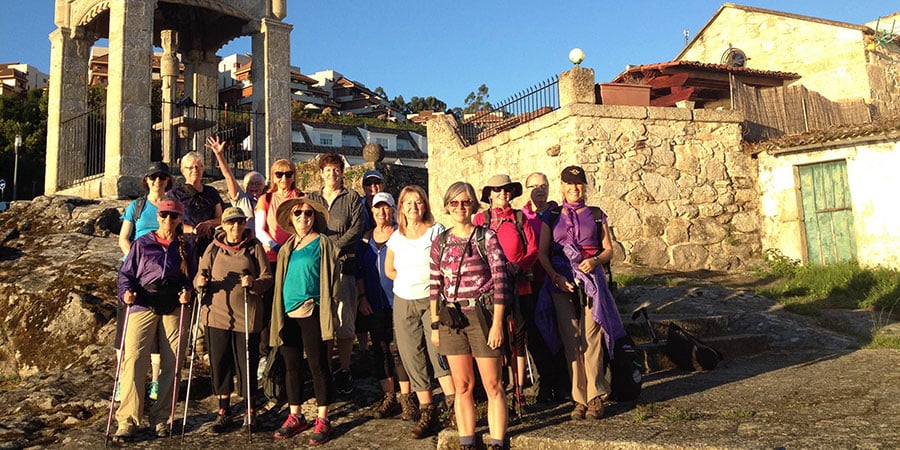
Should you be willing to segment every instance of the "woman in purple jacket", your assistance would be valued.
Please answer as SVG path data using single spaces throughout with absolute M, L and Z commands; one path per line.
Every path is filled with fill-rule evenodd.
M 127 307 L 122 366 L 120 375 L 121 403 L 116 413 L 118 429 L 115 435 L 117 440 L 127 440 L 133 437 L 142 415 L 144 398 L 143 389 L 148 368 L 151 342 L 157 342 L 161 359 L 161 372 L 159 376 L 159 397 L 148 412 L 151 426 L 159 437 L 168 436 L 170 431 L 169 422 L 177 366 L 176 355 L 184 348 L 185 338 L 179 350 L 179 337 L 186 327 L 179 331 L 179 306 L 187 304 L 191 298 L 191 282 L 196 271 L 191 245 L 185 240 L 182 231 L 182 217 L 185 209 L 179 201 L 165 200 L 158 205 L 159 229 L 146 234 L 134 241 L 118 276 L 119 300 Z

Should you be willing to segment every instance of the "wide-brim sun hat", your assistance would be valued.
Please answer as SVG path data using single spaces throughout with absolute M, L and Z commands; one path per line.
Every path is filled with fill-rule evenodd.
M 296 234 L 292 220 L 292 210 L 296 207 L 306 204 L 313 208 L 316 212 L 313 228 L 316 232 L 321 233 L 326 230 L 329 214 L 327 208 L 323 205 L 306 197 L 294 198 L 285 200 L 278 208 L 276 212 L 276 220 L 278 225 L 284 230 L 292 234 Z
M 490 177 L 487 181 L 482 189 L 481 201 L 490 205 L 490 192 L 492 188 L 501 187 L 511 187 L 511 195 L 510 200 L 514 199 L 522 195 L 523 191 L 521 183 L 512 181 L 508 174 L 498 174 Z

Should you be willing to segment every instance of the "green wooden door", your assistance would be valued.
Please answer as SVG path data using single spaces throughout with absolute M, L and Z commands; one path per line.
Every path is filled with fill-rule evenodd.
M 842 160 L 802 166 L 798 166 L 802 206 L 802 215 L 804 221 L 808 263 L 822 265 L 856 259 L 856 252 L 851 201 L 847 175 L 846 161 Z

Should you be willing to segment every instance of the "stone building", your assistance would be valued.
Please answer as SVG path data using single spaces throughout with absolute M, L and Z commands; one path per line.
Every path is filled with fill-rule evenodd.
M 745 67 L 761 70 L 792 72 L 800 75 L 804 86 L 832 100 L 860 98 L 884 112 L 891 112 L 900 108 L 900 55 L 896 51 L 896 37 L 888 46 L 875 43 L 885 29 L 890 30 L 892 21 L 897 20 L 898 14 L 865 24 L 855 24 L 729 3 L 725 3 L 674 59 L 678 60 L 725 64 L 742 60 Z M 875 29 L 877 23 L 881 30 Z
M 267 173 L 270 161 L 290 155 L 289 53 L 291 25 L 281 22 L 286 15 L 286 0 L 122 0 L 115 2 L 100 0 L 57 0 L 55 10 L 56 30 L 51 33 L 51 65 L 45 194 L 62 192 L 89 197 L 120 197 L 140 194 L 139 177 L 151 157 L 151 67 L 154 46 L 164 49 L 160 64 L 163 98 L 161 130 L 163 160 L 173 164 L 175 86 L 180 64 L 184 64 L 184 92 L 197 105 L 217 106 L 218 49 L 238 36 L 251 36 L 253 52 L 260 68 L 252 74 L 258 100 L 254 102 L 254 111 L 265 117 L 253 133 L 253 168 Z M 87 111 L 87 78 L 90 48 L 99 38 L 109 38 L 107 106 L 102 114 Z M 209 132 L 192 134 L 193 148 L 200 148 Z
M 890 17 L 863 26 L 725 3 L 673 62 L 626 70 L 668 76 L 665 94 L 673 94 L 701 71 L 704 79 L 725 83 L 702 102 L 676 102 L 684 107 L 598 105 L 592 70 L 575 68 L 559 76 L 559 109 L 543 108 L 524 120 L 500 113 L 497 122 L 514 124 L 479 135 L 476 143 L 453 117 L 435 117 L 428 121 L 430 198 L 438 211 L 442 194 L 452 181 L 467 180 L 479 188 L 492 173 L 507 173 L 521 182 L 532 171 L 546 172 L 551 181 L 551 198 L 560 199 L 558 172 L 569 164 L 581 164 L 589 173 L 588 203 L 601 206 L 609 215 L 617 258 L 652 267 L 682 270 L 748 268 L 769 248 L 806 263 L 823 264 L 854 259 L 864 265 L 900 268 L 900 232 L 895 230 L 899 216 L 892 200 L 893 168 L 900 166 L 900 121 L 890 117 L 900 104 L 900 38 L 877 28 L 890 25 Z M 806 120 L 806 129 L 785 127 L 762 142 L 745 141 L 748 131 L 759 124 L 748 121 L 748 111 L 785 110 L 791 105 L 762 102 L 731 110 L 740 78 L 754 77 L 756 94 L 776 93 L 779 99 L 787 89 L 801 89 L 805 98 L 820 98 L 820 104 L 858 111 L 861 104 L 866 114 L 847 114 L 833 126 L 821 125 L 835 122 Z M 615 80 L 625 84 L 625 73 Z

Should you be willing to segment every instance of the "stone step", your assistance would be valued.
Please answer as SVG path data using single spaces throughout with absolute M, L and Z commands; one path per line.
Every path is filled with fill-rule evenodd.
M 736 334 L 734 335 L 705 337 L 700 339 L 706 344 L 720 352 L 726 362 L 739 357 L 754 355 L 765 352 L 769 349 L 769 341 L 768 336 L 761 334 Z M 676 367 L 665 353 L 665 339 L 663 338 L 657 343 L 648 342 L 637 345 L 644 352 L 645 368 L 648 373 L 672 369 Z
M 675 323 L 693 335 L 701 339 L 716 336 L 723 336 L 728 334 L 731 321 L 730 317 L 726 315 L 688 316 L 656 316 L 650 315 L 655 333 L 659 339 L 664 340 L 670 323 Z M 623 318 L 625 329 L 636 343 L 651 341 L 649 331 L 643 318 L 633 321 L 628 318 Z

